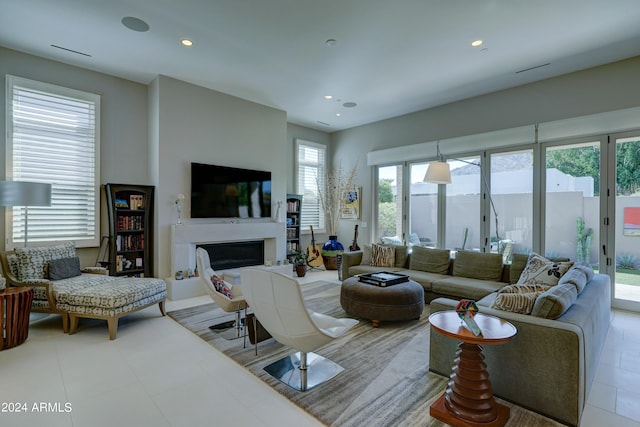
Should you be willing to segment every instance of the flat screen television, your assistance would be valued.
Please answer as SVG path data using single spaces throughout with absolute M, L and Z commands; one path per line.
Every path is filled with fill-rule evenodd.
M 271 172 L 191 162 L 191 218 L 258 218 L 271 217 Z

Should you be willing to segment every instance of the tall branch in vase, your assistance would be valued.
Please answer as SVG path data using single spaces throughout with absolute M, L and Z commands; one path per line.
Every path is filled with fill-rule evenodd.
M 341 164 L 337 169 L 328 174 L 324 183 L 316 176 L 316 180 L 320 202 L 325 214 L 327 231 L 329 235 L 329 240 L 322 246 L 321 253 L 324 266 L 328 270 L 338 270 L 338 275 L 340 279 L 340 271 L 341 257 L 345 247 L 337 240 L 337 234 L 340 218 L 340 214 L 343 194 L 345 190 L 353 188 L 353 183 L 356 171 L 356 164 L 348 173 L 344 173 Z
M 345 173 L 341 164 L 335 169 L 328 174 L 324 183 L 316 176 L 316 180 L 319 198 L 323 210 L 325 214 L 327 231 L 330 236 L 335 236 L 337 235 L 340 218 L 340 214 L 342 201 L 342 196 L 345 190 L 353 188 L 357 165 L 356 163 L 348 173 Z

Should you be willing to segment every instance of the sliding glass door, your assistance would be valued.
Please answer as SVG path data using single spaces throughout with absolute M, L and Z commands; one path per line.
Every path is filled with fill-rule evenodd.
M 615 204 L 614 208 L 615 230 L 609 245 L 614 253 L 611 264 L 615 264 L 609 269 L 612 278 L 614 305 L 623 308 L 640 310 L 640 132 L 634 135 L 612 138 L 615 160 Z
M 378 175 L 377 178 L 378 189 L 377 200 L 377 227 L 375 241 L 391 244 L 402 244 L 404 241 L 403 229 L 404 193 L 404 168 L 402 164 L 397 165 L 383 166 L 377 168 Z
M 600 210 L 600 187 L 601 141 L 595 140 L 587 142 L 547 147 L 545 154 L 546 165 L 545 224 L 544 246 L 546 257 L 567 258 L 580 262 L 587 262 L 597 270 L 599 262 Z
M 428 167 L 428 163 L 415 163 L 410 165 L 410 182 L 409 215 L 409 233 L 407 242 L 410 246 L 417 245 L 429 247 L 436 247 L 438 240 L 438 184 L 428 183 L 423 181 Z
M 480 214 L 480 209 L 482 181 L 480 156 L 470 156 L 448 161 L 451 171 L 452 183 L 446 186 L 446 219 L 445 248 L 460 250 L 469 250 L 482 251 L 484 246 L 481 241 L 482 237 L 482 224 Z
M 490 220 L 491 252 L 502 252 L 505 263 L 510 263 L 512 253 L 529 254 L 532 250 L 533 244 L 533 149 L 523 150 L 491 154 L 491 197 L 489 201 L 491 205 Z

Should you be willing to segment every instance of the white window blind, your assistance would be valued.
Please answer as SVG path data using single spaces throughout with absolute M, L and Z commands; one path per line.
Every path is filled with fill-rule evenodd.
M 316 230 L 323 232 L 325 227 L 325 216 L 320 203 L 318 191 L 318 180 L 323 185 L 325 178 L 326 146 L 302 140 L 297 140 L 297 168 L 298 172 L 297 181 L 297 192 L 303 196 L 301 214 L 301 230 L 308 230 L 310 225 Z
M 7 75 L 7 125 L 7 177 L 17 181 L 52 183 L 52 203 L 50 207 L 28 207 L 28 242 L 46 242 L 75 241 L 77 246 L 97 246 L 99 225 L 97 208 L 99 201 L 99 189 L 97 180 L 99 175 L 98 159 L 99 147 L 99 95 L 92 94 Z M 7 221 L 9 246 L 15 246 L 24 241 L 24 207 L 13 207 L 11 221 Z

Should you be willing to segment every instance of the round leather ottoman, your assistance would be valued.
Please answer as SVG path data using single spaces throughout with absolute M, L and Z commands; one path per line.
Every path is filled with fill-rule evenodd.
M 371 320 L 374 327 L 378 327 L 381 321 L 418 320 L 424 309 L 424 291 L 421 285 L 412 280 L 394 285 L 383 287 L 360 282 L 357 277 L 352 277 L 342 282 L 340 301 L 342 307 L 347 314 L 361 318 Z

